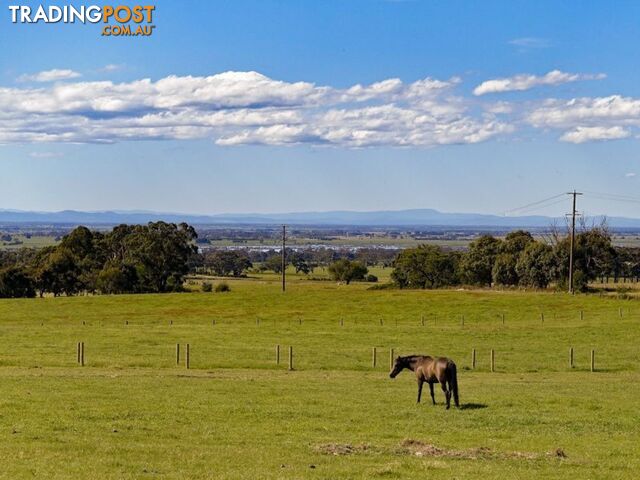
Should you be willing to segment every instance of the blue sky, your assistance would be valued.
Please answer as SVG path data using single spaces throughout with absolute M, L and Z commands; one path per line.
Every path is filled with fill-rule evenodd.
M 157 1 L 152 38 L 102 38 L 98 25 L 12 25 L 9 10 L 0 10 L 0 184 L 0 208 L 44 210 L 136 209 L 201 213 L 436 208 L 444 211 L 501 212 L 572 189 L 640 197 L 640 75 L 640 4 L 636 2 L 487 1 L 474 2 L 354 0 L 318 1 Z M 580 204 L 585 213 L 636 216 L 638 203 L 586 195 Z M 556 215 L 568 210 L 569 202 L 530 212 Z M 8 3 L 37 6 L 40 2 L 17 0 Z

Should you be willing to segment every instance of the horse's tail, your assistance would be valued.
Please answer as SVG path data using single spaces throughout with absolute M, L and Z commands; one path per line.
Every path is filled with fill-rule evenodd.
M 448 365 L 450 390 L 452 391 L 454 402 L 456 407 L 459 407 L 459 397 L 457 375 L 457 367 L 453 361 L 449 360 Z

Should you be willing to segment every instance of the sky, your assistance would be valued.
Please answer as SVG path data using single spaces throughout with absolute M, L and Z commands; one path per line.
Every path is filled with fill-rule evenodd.
M 570 1 L 308 0 L 154 1 L 153 34 L 148 37 L 102 37 L 100 24 L 12 24 L 9 5 L 39 6 L 41 1 L 9 0 L 0 9 L 0 209 L 39 210 L 144 210 L 209 214 L 222 213 L 433 208 L 447 212 L 460 212 L 562 215 L 570 210 L 569 198 L 552 198 L 573 189 L 585 192 L 577 208 L 585 214 L 640 217 L 640 2 Z M 72 5 L 134 4 L 139 2 L 76 2 Z M 549 198 L 547 202 L 525 209 L 519 207 Z M 45 5 L 69 5 L 52 0 Z

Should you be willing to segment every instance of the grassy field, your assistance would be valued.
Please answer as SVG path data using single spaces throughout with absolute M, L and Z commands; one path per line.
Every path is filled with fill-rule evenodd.
M 23 235 L 12 235 L 13 238 L 12 242 L 0 242 L 0 250 L 18 250 L 22 248 L 33 248 L 38 249 L 43 247 L 56 245 L 58 242 L 53 236 L 41 236 L 35 235 L 28 238 Z
M 3 461 L 0 478 L 341 478 L 636 478 L 640 463 L 640 361 L 638 348 L 640 316 L 636 301 L 590 296 L 520 292 L 367 290 L 368 284 L 343 285 L 294 279 L 285 295 L 280 292 L 276 276 L 259 279 L 230 281 L 231 293 L 88 297 L 0 301 L 0 457 Z M 416 386 L 409 372 L 392 381 L 388 379 L 389 349 L 401 354 L 424 353 L 450 356 L 458 363 L 462 408 L 445 411 L 441 392 L 435 393 L 440 405 L 415 404 Z M 191 370 L 176 364 L 175 343 L 190 344 Z M 85 367 L 77 365 L 76 342 L 85 341 Z M 294 347 L 294 371 L 287 371 L 287 346 Z M 575 348 L 575 369 L 568 368 L 568 347 Z M 489 372 L 489 351 L 495 349 L 496 372 Z M 590 350 L 596 350 L 596 372 L 589 372 Z M 275 345 L 282 345 L 280 366 L 275 363 Z M 372 368 L 372 347 L 377 347 L 378 365 Z M 471 351 L 477 350 L 477 368 L 471 369 Z

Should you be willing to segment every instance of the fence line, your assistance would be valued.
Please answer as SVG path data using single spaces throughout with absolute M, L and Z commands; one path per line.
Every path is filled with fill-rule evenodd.
M 81 366 L 85 366 L 85 343 L 81 341 L 76 343 L 76 357 L 77 363 Z M 187 342 L 184 346 L 184 365 L 186 369 L 191 369 L 191 345 Z M 496 370 L 496 350 L 492 348 L 489 351 L 489 371 L 493 374 Z M 288 370 L 294 371 L 294 361 L 293 346 L 288 346 Z M 472 347 L 471 354 L 470 370 L 475 370 L 477 367 L 477 349 Z M 373 346 L 371 352 L 371 369 L 377 370 L 377 347 Z M 569 348 L 569 370 L 575 369 L 575 351 L 573 346 Z M 595 349 L 590 349 L 590 361 L 589 368 L 591 372 L 596 372 L 595 359 Z M 275 364 L 280 366 L 281 352 L 281 344 L 275 345 Z M 395 357 L 395 348 L 391 347 L 389 350 L 389 366 L 391 370 L 394 367 Z M 176 365 L 180 365 L 181 355 L 181 346 L 178 342 L 175 346 Z

